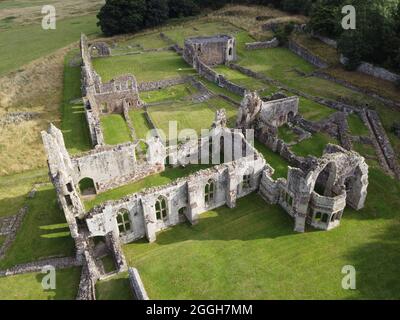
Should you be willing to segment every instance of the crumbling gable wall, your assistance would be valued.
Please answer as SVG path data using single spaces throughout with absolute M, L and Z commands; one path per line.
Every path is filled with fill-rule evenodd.
M 277 128 L 285 124 L 290 121 L 298 114 L 299 98 L 296 96 L 285 98 L 268 101 L 263 101 L 256 92 L 247 92 L 242 102 L 239 110 L 236 124 L 238 128 L 261 128 L 265 125 Z
M 217 36 L 205 37 L 199 37 L 189 38 L 185 40 L 183 57 L 188 64 L 193 65 L 196 58 L 198 58 L 207 65 L 211 66 L 223 64 L 237 60 L 236 59 L 236 41 L 233 37 L 225 35 L 215 35 Z

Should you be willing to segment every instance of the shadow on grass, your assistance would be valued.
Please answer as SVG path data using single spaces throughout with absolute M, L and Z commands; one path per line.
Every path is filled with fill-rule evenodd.
M 349 252 L 346 256 L 355 268 L 356 272 L 356 287 L 355 294 L 361 299 L 400 299 L 400 280 L 399 276 L 400 254 L 400 223 L 397 221 L 390 226 L 381 234 L 373 238 L 374 242 L 368 242 Z

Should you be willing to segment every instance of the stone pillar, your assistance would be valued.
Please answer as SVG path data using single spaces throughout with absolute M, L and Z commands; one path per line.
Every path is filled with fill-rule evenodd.
M 302 233 L 305 232 L 306 216 L 306 215 L 298 213 L 295 216 L 295 224 L 294 231 Z
M 188 187 L 188 199 L 189 207 L 187 211 L 186 212 L 186 216 L 189 222 L 193 225 L 197 224 L 198 223 L 199 213 L 200 204 L 198 203 L 202 193 L 198 186 L 191 181 L 189 181 L 187 185 Z
M 229 208 L 233 208 L 236 207 L 237 193 L 237 177 L 236 173 L 234 169 L 229 167 L 228 170 L 227 182 L 226 199 L 226 203 Z
M 146 200 L 142 198 L 141 203 L 142 203 L 142 207 L 144 218 L 144 224 L 146 233 L 146 237 L 150 243 L 155 242 L 156 240 L 157 221 L 155 213 L 154 207 L 150 205 L 147 200 Z

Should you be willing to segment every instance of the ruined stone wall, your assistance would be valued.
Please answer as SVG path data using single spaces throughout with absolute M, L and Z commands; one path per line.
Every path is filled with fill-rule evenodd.
M 310 63 L 319 68 L 326 68 L 328 67 L 328 63 L 321 58 L 315 55 L 307 49 L 299 44 L 292 40 L 288 40 L 288 48 L 293 52 L 301 57 Z
M 138 88 L 139 92 L 143 92 L 157 90 L 186 83 L 190 81 L 191 81 L 191 77 L 176 77 L 178 78 L 164 79 L 164 80 L 145 82 L 139 83 Z
M 276 127 L 279 127 L 286 123 L 290 120 L 294 118 L 298 113 L 299 98 L 296 96 L 275 100 L 264 102 L 263 100 L 260 112 L 259 119 L 264 122 Z
M 279 46 L 279 42 L 276 37 L 268 41 L 245 43 L 246 50 L 252 50 L 263 49 L 274 48 L 278 46 Z
M 135 299 L 140 300 L 149 300 L 149 298 L 146 291 L 138 271 L 136 268 L 129 268 L 128 271 L 129 275 L 129 279 L 132 291 L 135 298 Z
M 123 210 L 128 210 L 132 228 L 127 234 L 120 234 L 121 242 L 129 242 L 146 236 L 149 241 L 155 241 L 156 232 L 185 221 L 196 223 L 200 214 L 226 204 L 230 207 L 234 207 L 237 199 L 257 190 L 262 172 L 266 164 L 264 159 L 258 155 L 254 161 L 254 155 L 229 163 L 218 165 L 210 169 L 200 171 L 188 177 L 179 179 L 166 186 L 148 189 L 117 201 L 108 202 L 101 206 L 93 209 L 88 215 L 86 220 L 91 236 L 102 236 L 111 231 L 119 233 L 116 220 L 117 214 Z M 166 201 L 168 215 L 166 219 L 157 219 L 155 206 L 157 201 L 160 197 Z M 213 181 L 215 185 L 215 191 L 213 199 L 210 203 L 205 203 L 205 186 L 209 181 Z M 242 184 L 245 173 L 251 176 L 250 186 L 245 188 Z
M 400 80 L 400 75 L 392 72 L 388 70 L 381 67 L 375 66 L 372 64 L 365 62 L 363 62 L 358 66 L 357 71 L 364 73 L 377 78 L 392 82 L 396 82 Z M 346 64 L 348 60 L 348 58 L 347 58 L 342 55 L 341 54 L 340 61 L 342 64 Z
M 193 65 L 196 59 L 200 59 L 206 64 L 212 66 L 217 65 L 224 64 L 228 62 L 236 60 L 236 42 L 234 38 L 229 36 L 221 35 L 212 37 L 208 37 L 190 38 L 185 40 L 183 58 L 188 64 Z
M 327 145 L 322 158 L 316 160 L 307 171 L 299 168 L 289 168 L 287 179 L 280 178 L 275 181 L 268 175 L 262 176 L 259 194 L 267 201 L 273 204 L 277 203 L 290 215 L 295 218 L 295 230 L 303 233 L 306 222 L 318 229 L 328 230 L 337 227 L 340 223 L 345 206 L 348 205 L 357 210 L 363 208 L 367 196 L 368 178 L 368 168 L 364 158 L 355 152 L 346 150 L 336 145 Z M 324 194 L 318 194 L 315 190 L 317 183 L 322 183 L 324 187 Z
M 230 81 L 223 76 L 221 75 L 219 75 L 218 80 L 218 84 L 219 86 L 224 88 L 231 92 L 236 94 L 240 96 L 244 96 L 245 92 L 247 91 L 246 88 L 236 84 Z

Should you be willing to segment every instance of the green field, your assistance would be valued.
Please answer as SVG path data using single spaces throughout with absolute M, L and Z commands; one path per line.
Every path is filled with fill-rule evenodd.
M 133 296 L 132 291 L 130 287 L 128 275 L 126 272 L 123 272 L 106 280 L 102 280 L 97 282 L 96 287 L 96 300 L 132 300 Z
M 324 119 L 335 113 L 336 111 L 326 106 L 317 103 L 311 100 L 305 99 L 307 98 L 300 97 L 299 104 L 299 110 L 300 114 L 304 117 L 304 119 L 311 121 L 319 121 Z
M 276 153 L 275 153 L 263 144 L 256 140 L 255 143 L 255 147 L 264 157 L 266 161 L 275 171 L 273 177 L 274 179 L 281 178 L 287 178 L 288 170 L 289 163 Z
M 141 92 L 140 97 L 143 101 L 149 104 L 153 103 L 157 103 L 170 101 L 174 101 L 181 100 L 188 96 L 197 92 L 196 88 L 189 84 L 182 84 L 174 86 L 152 91 Z
M 369 131 L 361 119 L 357 114 L 352 114 L 347 117 L 347 119 L 348 123 L 350 132 L 352 135 L 359 136 L 367 136 L 369 135 Z
M 310 155 L 318 157 L 321 157 L 325 148 L 328 143 L 336 144 L 340 144 L 336 140 L 324 133 L 314 133 L 311 138 L 304 140 L 297 144 L 291 147 L 291 149 L 296 155 L 305 157 Z
M 11 247 L 8 251 L 4 259 L 0 261 L 0 270 L 18 264 L 30 262 L 52 256 L 72 256 L 74 253 L 74 242 L 70 235 L 69 229 L 64 216 L 58 205 L 55 191 L 53 185 L 49 185 L 39 188 L 33 199 L 27 199 L 24 203 L 29 209 L 17 234 L 17 236 Z
M 199 134 L 201 133 L 201 129 L 209 129 L 214 121 L 215 113 L 218 109 L 224 108 L 226 110 L 228 122 L 228 126 L 232 127 L 236 120 L 237 112 L 237 108 L 236 108 L 221 98 L 213 98 L 201 103 L 189 103 L 177 104 L 169 106 L 158 106 L 150 107 L 148 111 L 157 128 L 163 130 L 166 135 L 168 135 L 169 129 L 169 124 L 172 120 L 177 122 L 178 131 L 185 129 L 194 129 Z M 169 139 L 174 139 L 172 135 Z
M 27 200 L 27 195 L 33 187 L 33 183 L 48 182 L 48 174 L 47 169 L 43 168 L 43 169 L 34 170 L 8 176 L 0 176 L 0 218 L 16 214 L 19 210 L 19 209 L 23 207 Z
M 152 33 L 141 35 L 136 36 L 130 39 L 118 42 L 115 48 L 112 48 L 112 54 L 115 55 L 121 54 L 129 52 L 136 52 L 145 50 L 154 49 L 164 48 L 168 46 L 168 44 L 161 37 L 159 32 L 155 32 L 157 33 Z
M 293 130 L 286 125 L 285 125 L 278 128 L 278 137 L 287 143 L 295 142 L 298 137 L 293 131 Z
M 109 81 L 114 78 L 129 73 L 134 74 L 138 82 L 153 81 L 195 74 L 195 72 L 177 53 L 170 51 L 163 51 L 161 52 L 152 52 L 133 55 L 117 56 L 93 59 L 93 65 L 95 69 L 99 74 L 104 82 Z
M 268 85 L 262 82 L 237 71 L 225 66 L 218 66 L 213 69 L 218 73 L 223 75 L 229 80 L 236 84 L 246 88 L 253 91 L 263 89 L 268 87 Z
M 0 300 L 75 300 L 77 293 L 77 289 L 79 285 L 80 275 L 80 268 L 69 268 L 71 269 L 56 270 L 56 290 L 44 290 L 42 287 L 42 280 L 45 274 L 39 273 L 31 273 L 7 277 L 5 278 L 0 278 Z
M 149 244 L 144 241 L 125 245 L 124 250 L 130 264 L 138 268 L 149 296 L 153 299 L 395 299 L 399 297 L 400 285 L 398 274 L 400 234 L 399 213 L 397 209 L 400 204 L 399 194 L 400 183 L 373 169 L 370 173 L 370 185 L 366 208 L 359 213 L 347 208 L 340 227 L 328 232 L 309 231 L 303 234 L 293 233 L 294 221 L 276 205 L 268 205 L 258 195 L 253 194 L 238 201 L 238 206 L 234 210 L 223 207 L 201 215 L 199 224 L 195 226 L 183 224 L 158 234 L 156 243 Z M 341 283 L 343 276 L 341 272 L 344 265 L 353 265 L 357 272 L 357 290 L 342 290 Z M 385 194 L 380 191 L 385 188 Z
M 129 111 L 129 115 L 132 121 L 135 131 L 136 137 L 139 139 L 146 139 L 147 135 L 147 134 L 151 128 L 151 127 L 147 120 L 145 115 L 145 111 L 142 109 L 133 109 Z
M 129 129 L 127 124 L 124 119 L 122 115 L 118 114 L 111 114 L 109 115 L 105 115 L 101 116 L 100 120 L 105 142 L 106 144 L 110 145 L 114 145 L 121 144 L 126 142 L 130 142 L 131 140 Z
M 0 31 L 0 42 L 3 48 L 0 51 L 0 75 L 18 68 L 34 60 L 50 54 L 56 50 L 66 46 L 71 43 L 78 41 L 81 33 L 85 33 L 91 37 L 97 35 L 99 30 L 96 24 L 96 18 L 93 14 L 89 16 L 76 17 L 58 21 L 56 30 L 43 30 L 41 26 L 41 22 L 30 26 L 14 27 L 9 30 Z
M 230 98 L 234 101 L 240 104 L 243 99 L 243 97 L 232 92 L 227 90 L 227 89 L 219 87 L 218 85 L 212 82 L 207 80 L 208 79 L 201 78 L 200 81 L 202 83 L 207 87 L 207 89 L 216 94 L 221 94 L 226 96 Z

